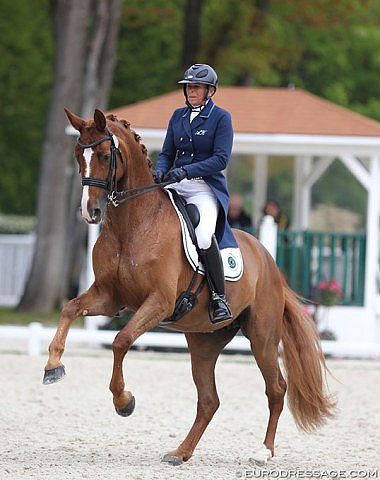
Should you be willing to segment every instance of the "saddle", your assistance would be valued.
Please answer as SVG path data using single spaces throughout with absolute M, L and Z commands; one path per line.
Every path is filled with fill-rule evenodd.
M 182 215 L 184 220 L 185 221 L 192 241 L 198 251 L 199 249 L 195 232 L 195 229 L 198 225 L 200 221 L 200 216 L 198 208 L 195 204 L 187 203 L 185 199 L 180 195 L 178 194 L 176 190 L 168 188 L 171 193 L 173 197 L 174 202 L 176 206 Z

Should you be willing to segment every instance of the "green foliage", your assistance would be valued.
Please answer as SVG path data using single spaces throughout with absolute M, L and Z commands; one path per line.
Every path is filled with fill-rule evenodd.
M 124 1 L 117 53 L 117 63 L 114 78 L 110 103 L 111 108 L 131 103 L 171 91 L 176 88 L 178 79 L 182 76 L 182 71 L 178 68 L 181 51 L 182 19 L 185 1 L 167 0 L 163 2 L 159 0 L 130 0 Z
M 34 231 L 36 227 L 36 218 L 33 216 L 11 215 L 5 215 L 0 213 L 0 234 L 9 234 L 30 233 Z
M 19 312 L 16 310 L 8 308 L 0 308 L 0 324 L 24 325 L 28 325 L 32 322 L 40 322 L 46 325 L 57 325 L 59 318 L 59 312 L 54 312 L 50 314 L 41 314 L 25 312 Z M 77 325 L 83 325 L 82 319 L 80 319 Z
M 49 98 L 49 92 L 52 80 L 52 44 L 50 22 L 47 1 L 33 2 L 26 0 L 13 1 L 3 0 L 0 21 L 1 40 L 0 49 L 0 161 L 1 168 L 0 183 L 0 211 L 4 213 L 16 213 L 33 214 L 35 209 L 39 161 Z
M 197 61 L 210 63 L 216 67 L 222 85 L 247 85 L 286 86 L 290 83 L 364 114 L 380 120 L 380 83 L 377 78 L 380 67 L 380 30 L 378 26 L 380 18 L 380 2 L 376 0 L 315 0 L 311 3 L 297 0 L 222 0 L 205 0 L 202 12 L 201 47 Z M 0 46 L 0 213 L 34 214 L 40 157 L 52 81 L 52 57 L 53 43 L 48 0 L 41 0 L 37 2 L 3 0 L 0 27 L 2 34 Z M 184 16 L 186 0 L 123 0 L 116 68 L 110 102 L 112 108 L 141 100 L 173 90 L 183 73 L 180 67 Z M 269 195 L 279 200 L 289 216 L 291 206 L 291 181 L 287 172 L 278 172 L 269 178 Z M 363 193 L 356 183 L 352 195 L 353 211 L 362 210 Z M 342 202 L 337 196 L 347 200 L 344 187 L 340 193 L 334 186 L 331 201 Z M 246 182 L 242 188 L 246 192 Z

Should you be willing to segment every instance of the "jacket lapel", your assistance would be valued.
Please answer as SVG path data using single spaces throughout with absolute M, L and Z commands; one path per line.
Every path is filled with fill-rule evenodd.
M 182 117 L 182 125 L 187 134 L 191 139 L 192 133 L 191 135 L 190 120 L 190 109 L 188 108 Z
M 190 126 L 191 126 L 191 130 L 194 130 L 201 126 L 204 121 L 210 117 L 215 106 L 211 99 L 210 99 L 207 104 L 203 109 L 194 119 L 191 123 Z

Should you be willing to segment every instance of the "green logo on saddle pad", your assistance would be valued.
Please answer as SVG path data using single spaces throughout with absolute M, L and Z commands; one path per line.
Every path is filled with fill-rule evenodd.
M 234 257 L 230 256 L 228 258 L 228 263 L 229 267 L 233 269 L 234 268 L 236 267 L 236 259 L 235 261 Z

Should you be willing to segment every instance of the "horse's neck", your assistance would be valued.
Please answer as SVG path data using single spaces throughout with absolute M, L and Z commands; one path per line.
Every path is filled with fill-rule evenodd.
M 137 236 L 141 238 L 141 232 L 146 232 L 149 227 L 156 219 L 162 204 L 162 193 L 157 190 L 153 190 L 125 202 L 117 207 L 109 206 L 107 214 L 107 225 L 122 241 Z M 140 155 L 132 161 L 128 162 L 127 172 L 124 181 L 120 186 L 122 190 L 127 190 L 149 185 L 153 184 L 153 179 L 151 171 L 148 165 L 148 160 L 144 155 Z

